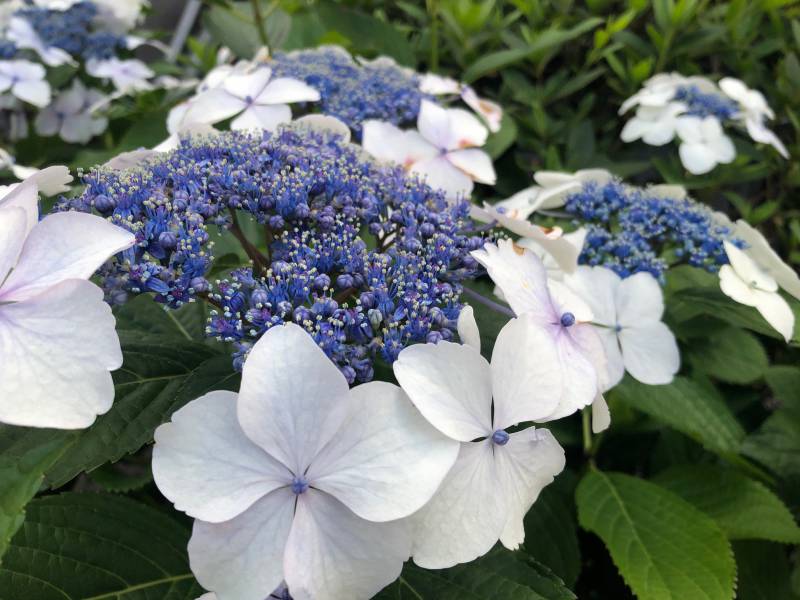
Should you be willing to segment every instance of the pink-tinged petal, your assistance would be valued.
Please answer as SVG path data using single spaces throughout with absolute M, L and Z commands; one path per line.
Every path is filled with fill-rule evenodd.
M 2 289 L 3 282 L 8 274 L 16 265 L 25 240 L 27 217 L 25 210 L 18 207 L 6 207 L 0 203 L 0 294 Z
M 493 429 L 504 429 L 522 422 L 539 420 L 546 417 L 556 410 L 562 387 L 572 383 L 562 379 L 557 349 L 548 326 L 539 325 L 531 315 L 524 314 L 505 325 L 498 335 L 493 350 L 491 366 L 494 403 Z
M 283 582 L 283 558 L 292 525 L 296 496 L 289 488 L 282 488 L 272 492 L 259 500 L 239 516 L 221 523 L 208 523 L 199 520 L 195 521 L 188 549 L 191 570 L 203 587 L 214 591 L 218 600 L 263 600 Z
M 420 160 L 437 156 L 438 150 L 415 131 L 404 131 L 390 123 L 373 120 L 364 121 L 362 132 L 362 145 L 365 151 L 380 161 L 387 161 L 396 163 L 408 169 L 416 162 Z
M 111 309 L 104 301 L 101 289 L 87 281 L 73 279 L 62 282 L 33 298 L 0 306 L 0 422 L 16 425 L 68 429 L 86 428 L 93 423 L 97 415 L 105 413 L 111 406 L 114 396 L 114 387 L 110 373 L 122 365 L 122 356 Z
M 480 352 L 481 348 L 481 344 L 480 333 L 474 315 L 474 311 L 471 306 L 465 305 L 460 312 L 457 322 L 457 331 L 462 344 L 468 345 Z
M 0 290 L 0 298 L 6 301 L 21 301 L 32 297 L 50 287 L 69 279 L 88 279 L 109 257 L 132 246 L 136 240 L 133 234 L 97 216 L 75 212 L 49 214 L 31 230 L 27 238 L 17 265 Z
M 447 436 L 460 441 L 469 441 L 492 434 L 491 412 L 492 390 L 490 366 L 477 350 L 468 346 L 443 341 L 436 344 L 416 344 L 403 349 L 394 365 L 394 373 L 401 386 L 414 404 L 428 421 Z
M 455 166 L 477 182 L 492 185 L 496 184 L 496 174 L 491 160 L 488 154 L 481 150 L 477 149 L 465 149 L 452 151 L 447 154 L 447 159 Z
M 445 148 L 450 151 L 459 149 L 483 146 L 486 142 L 489 133 L 486 127 L 482 124 L 480 120 L 471 113 L 465 110 L 464 109 L 446 109 L 449 122 L 449 138 L 447 139 Z
M 484 441 L 463 443 L 457 461 L 430 502 L 409 519 L 413 527 L 413 560 L 419 566 L 430 569 L 448 568 L 457 564 L 469 562 L 487 553 L 498 541 L 508 517 L 508 500 L 502 492 L 497 475 L 493 443 L 489 439 Z
M 381 523 L 374 523 L 359 518 L 344 505 L 328 494 L 310 489 L 298 497 L 297 507 L 283 562 L 286 584 L 294 600 L 315 600 L 323 598 L 371 598 L 400 575 L 404 562 L 411 553 L 411 540 L 408 523 L 404 520 Z
M 500 130 L 503 113 L 502 107 L 498 104 L 483 98 L 478 97 L 474 89 L 465 85 L 461 94 L 462 99 L 469 107 L 483 118 L 492 133 L 496 133 Z
M 253 347 L 244 366 L 238 404 L 239 422 L 248 437 L 295 473 L 304 473 L 318 452 L 331 438 L 322 434 L 338 403 L 345 402 L 349 391 L 346 379 L 304 329 L 293 323 L 270 328 Z
M 472 256 L 485 267 L 489 275 L 502 292 L 505 299 L 517 315 L 532 314 L 540 324 L 554 323 L 557 319 L 549 292 L 546 272 L 541 260 L 530 251 L 519 247 L 509 240 L 498 240 L 497 245 L 486 243 L 482 250 L 472 251 Z
M 329 493 L 362 518 L 376 522 L 388 521 L 406 517 L 420 508 L 430 499 L 455 461 L 458 453 L 459 444 L 441 433 L 426 421 L 400 388 L 389 383 L 377 381 L 360 385 L 352 389 L 347 399 L 348 413 L 335 435 L 311 464 L 306 476 L 313 488 Z
M 430 143 L 440 150 L 446 150 L 450 149 L 449 144 L 451 137 L 451 128 L 450 119 L 448 115 L 448 110 L 431 101 L 426 100 L 422 100 L 417 121 L 417 128 L 420 134 Z
M 256 98 L 256 104 L 284 104 L 300 102 L 315 102 L 320 100 L 320 92 L 304 82 L 293 78 L 282 77 L 271 80 L 260 94 Z
M 680 367 L 680 354 L 675 337 L 666 325 L 660 321 L 646 321 L 634 326 L 623 327 L 619 333 L 619 340 L 626 370 L 637 380 L 648 385 L 661 385 L 670 383 Z
M 541 490 L 553 481 L 554 477 L 564 470 L 565 462 L 565 452 L 547 429 L 531 428 L 511 434 L 507 443 L 501 446 L 495 446 L 495 459 L 497 475 L 501 491 L 507 502 L 507 519 L 499 541 L 509 550 L 516 550 L 525 538 L 523 519 L 540 494 Z
M 539 421 L 543 422 L 550 421 L 565 417 L 591 404 L 596 396 L 605 386 L 600 380 L 601 375 L 605 380 L 606 372 L 606 359 L 602 343 L 591 325 L 587 324 L 576 324 L 566 328 L 553 325 L 554 337 L 559 355 L 560 368 L 564 382 L 556 411 Z
M 237 393 L 225 391 L 213 391 L 191 402 L 173 414 L 171 421 L 156 429 L 152 463 L 154 479 L 160 490 L 179 510 L 204 521 L 217 523 L 231 519 L 245 511 L 258 500 L 274 490 L 291 484 L 293 476 L 288 470 L 248 439 L 237 421 L 236 407 Z
M 257 105 L 253 104 L 247 108 L 231 122 L 231 130 L 259 130 L 274 131 L 281 124 L 291 121 L 291 108 L 287 105 Z
M 598 434 L 610 427 L 611 419 L 609 408 L 607 402 L 602 394 L 598 394 L 592 404 L 592 432 Z
M 439 155 L 432 158 L 423 159 L 416 162 L 411 166 L 410 172 L 421 176 L 431 188 L 445 191 L 447 199 L 451 200 L 470 195 L 474 187 L 472 179 L 449 161 L 445 155 Z

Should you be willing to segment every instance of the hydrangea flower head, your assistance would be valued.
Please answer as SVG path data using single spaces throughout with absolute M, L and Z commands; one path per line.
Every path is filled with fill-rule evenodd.
M 217 305 L 206 328 L 209 335 L 236 345 L 235 364 L 240 367 L 253 343 L 273 326 L 289 321 L 303 325 L 351 382 L 372 380 L 374 358 L 393 362 L 402 348 L 411 343 L 453 338 L 460 306 L 461 281 L 476 274 L 479 266 L 468 252 L 482 245 L 482 239 L 460 234 L 469 219 L 466 203 L 448 205 L 444 195 L 395 167 L 379 165 L 335 134 L 293 127 L 262 134 L 227 132 L 211 137 L 184 138 L 176 150 L 155 157 L 130 170 L 99 169 L 85 175 L 86 190 L 80 198 L 62 201 L 62 208 L 93 210 L 136 233 L 137 245 L 102 270 L 103 283 L 111 302 L 124 301 L 128 294 L 154 292 L 156 301 L 175 308 L 201 295 Z M 239 218 L 254 218 L 269 235 L 268 253 L 255 257 L 253 266 L 236 270 L 212 288 L 206 277 L 213 261 L 212 226 L 237 228 Z
M 728 262 L 722 242 L 731 236 L 731 229 L 715 220 L 712 211 L 688 198 L 675 195 L 660 187 L 642 188 L 625 185 L 616 179 L 603 183 L 589 181 L 566 198 L 564 209 L 575 218 L 575 222 L 587 228 L 587 234 L 580 260 L 582 264 L 608 267 L 624 278 L 638 272 L 648 272 L 661 281 L 668 264 L 682 262 L 714 272 Z
M 269 63 L 276 76 L 300 79 L 320 92 L 320 109 L 322 113 L 336 117 L 345 123 L 360 137 L 362 122 L 371 119 L 384 121 L 397 125 L 414 123 L 418 115 L 421 101 L 432 97 L 420 91 L 418 75 L 386 58 L 358 63 L 342 48 L 335 46 L 325 46 L 315 49 L 307 49 L 286 53 L 277 52 Z

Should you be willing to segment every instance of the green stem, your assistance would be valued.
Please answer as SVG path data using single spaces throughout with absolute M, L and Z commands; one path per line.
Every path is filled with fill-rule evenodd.
M 439 30 L 438 7 L 438 0 L 426 0 L 427 10 L 431 19 L 430 33 L 431 37 L 430 55 L 429 66 L 429 70 L 434 72 L 438 70 L 439 56 Z
M 264 18 L 261 13 L 260 0 L 251 0 L 251 2 L 253 17 L 261 43 L 265 46 L 269 46 L 268 36 L 265 27 Z
M 592 457 L 592 442 L 590 420 L 591 415 L 590 414 L 591 410 L 588 406 L 581 411 L 582 419 L 583 445 L 584 455 L 588 457 Z

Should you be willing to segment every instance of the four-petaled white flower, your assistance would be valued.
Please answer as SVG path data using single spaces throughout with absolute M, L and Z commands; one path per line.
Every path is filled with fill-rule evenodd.
M 564 451 L 549 431 L 531 427 L 511 434 L 505 430 L 522 422 L 544 419 L 557 409 L 562 383 L 556 349 L 545 329 L 535 324 L 531 315 L 524 315 L 510 321 L 500 332 L 495 342 L 490 365 L 475 347 L 447 342 L 411 345 L 402 351 L 394 365 L 394 371 L 400 385 L 423 415 L 444 434 L 460 443 L 458 459 L 431 501 L 409 519 L 414 527 L 413 559 L 418 565 L 428 568 L 444 568 L 472 560 L 488 552 L 499 539 L 509 549 L 516 549 L 524 539 L 523 518 L 542 490 L 565 467 Z M 474 322 L 458 328 L 473 332 L 464 337 L 474 340 L 478 330 Z
M 555 367 L 560 375 L 560 387 L 553 394 L 555 405 L 552 412 L 535 420 L 548 421 L 567 416 L 594 402 L 607 387 L 606 360 L 602 342 L 591 324 L 594 315 L 588 305 L 561 282 L 547 279 L 546 270 L 540 259 L 531 251 L 518 246 L 509 240 L 501 240 L 496 244 L 486 244 L 482 250 L 473 251 L 472 255 L 487 271 L 516 316 L 530 315 L 531 321 L 547 333 L 548 343 L 557 349 L 558 360 Z
M 214 391 L 188 404 L 156 431 L 152 473 L 161 491 L 181 510 L 196 518 L 188 550 L 192 569 L 203 586 L 216 592 L 220 600 L 262 600 L 285 581 L 294 599 L 368 599 L 398 576 L 412 549 L 407 517 L 423 506 L 432 496 L 457 458 L 458 444 L 439 433 L 414 408 L 400 388 L 384 382 L 372 382 L 349 389 L 345 378 L 304 329 L 292 323 L 273 327 L 254 345 L 244 366 L 240 393 Z
M 730 264 L 721 266 L 719 273 L 721 291 L 738 303 L 756 308 L 766 321 L 789 342 L 794 334 L 795 316 L 787 301 L 780 295 L 778 281 L 753 258 L 730 242 L 725 241 L 724 245 Z M 767 265 L 774 268 L 775 264 L 767 254 Z M 762 247 L 757 249 L 756 256 L 764 256 Z M 777 271 L 782 278 L 786 276 L 781 269 Z M 794 283 L 792 288 L 797 291 Z
M 650 385 L 669 384 L 680 367 L 680 355 L 674 335 L 661 320 L 664 310 L 663 296 L 660 285 L 650 273 L 641 272 L 623 279 L 612 270 L 602 267 L 580 266 L 576 272 L 565 277 L 565 283 L 589 305 L 593 314 L 592 322 L 604 345 L 607 362 L 607 389 L 617 385 L 621 380 L 626 370 L 637 380 Z
M 50 103 L 51 96 L 50 84 L 45 80 L 46 71 L 42 65 L 25 60 L 2 60 L 0 64 L 0 93 L 9 91 L 17 98 L 39 107 L 43 107 Z
M 106 59 L 90 59 L 86 64 L 86 70 L 89 75 L 97 78 L 110 80 L 118 92 L 127 93 L 151 90 L 153 86 L 149 79 L 156 74 L 143 62 L 137 59 L 120 59 L 116 57 Z
M 103 93 L 94 89 L 86 89 L 79 79 L 75 79 L 71 88 L 58 95 L 52 103 L 39 112 L 34 123 L 37 133 L 44 136 L 50 136 L 58 134 L 64 141 L 72 143 L 86 143 L 94 136 L 100 134 L 106 129 L 108 122 L 105 117 L 94 117 L 90 109 L 105 97 Z
M 752 139 L 758 142 L 771 145 L 785 158 L 789 158 L 788 151 L 776 134 L 767 128 L 764 124 L 765 119 L 774 119 L 775 115 L 762 93 L 746 86 L 741 80 L 729 77 L 720 80 L 719 85 L 724 94 L 738 103 L 741 113 L 740 118 L 744 120 L 745 127 Z
M 9 21 L 7 28 L 4 35 L 19 48 L 32 50 L 37 53 L 45 64 L 54 67 L 66 64 L 76 64 L 70 54 L 60 48 L 53 46 L 49 46 L 39 35 L 28 21 L 22 17 L 14 16 Z
M 76 212 L 54 213 L 38 221 L 38 183 L 49 177 L 52 187 L 63 181 L 65 168 L 50 168 L 17 186 L 0 198 L 0 422 L 16 425 L 72 429 L 89 427 L 96 417 L 110 409 L 114 396 L 114 388 L 110 372 L 122 366 L 122 356 L 111 309 L 103 300 L 102 290 L 87 280 L 108 257 L 133 245 L 135 238 L 132 234 L 96 216 Z
M 430 101 L 422 100 L 417 122 L 418 131 L 410 130 L 404 131 L 389 123 L 371 120 L 365 121 L 363 125 L 363 148 L 377 159 L 398 163 L 410 172 L 422 176 L 432 188 L 445 190 L 448 199 L 452 200 L 471 193 L 474 181 L 494 185 L 496 176 L 490 157 L 477 147 L 484 144 L 489 133 L 475 116 L 461 109 L 445 109 Z
M 279 124 L 291 121 L 291 110 L 288 104 L 298 102 L 314 102 L 320 99 L 319 92 L 300 80 L 282 77 L 272 79 L 272 70 L 267 67 L 260 67 L 251 72 L 226 75 L 217 87 L 212 87 L 191 100 L 186 113 L 182 119 L 184 123 L 216 123 L 238 115 L 231 123 L 231 129 L 259 129 L 274 130 Z
M 691 173 L 697 175 L 709 172 L 719 164 L 729 164 L 735 159 L 736 153 L 734 145 L 730 138 L 725 135 L 718 119 L 712 116 L 702 118 L 694 116 L 679 116 L 677 120 L 677 132 L 681 140 L 679 148 L 679 153 L 682 164 Z
M 627 143 L 640 139 L 645 143 L 652 146 L 662 146 L 672 141 L 676 135 L 678 123 L 678 117 L 686 111 L 686 106 L 679 102 L 673 102 L 663 106 L 649 106 L 643 105 L 638 108 L 634 117 L 624 125 L 620 138 Z

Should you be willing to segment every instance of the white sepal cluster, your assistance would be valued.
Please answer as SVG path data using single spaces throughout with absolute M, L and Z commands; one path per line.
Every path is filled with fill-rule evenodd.
M 444 190 L 448 199 L 455 200 L 468 196 L 473 191 L 473 182 L 493 185 L 497 179 L 490 156 L 478 148 L 486 142 L 488 131 L 476 117 L 464 110 L 444 108 L 430 101 L 422 100 L 415 130 L 403 130 L 388 122 L 368 120 L 363 123 L 363 146 L 366 151 L 379 160 L 395 163 L 402 166 L 409 172 L 422 176 L 431 187 Z
M 135 240 L 134 235 L 96 216 L 73 212 L 50 214 L 39 222 L 38 199 L 39 188 L 59 189 L 72 179 L 65 167 L 51 167 L 37 173 L 22 183 L 4 191 L 0 199 L 0 422 L 17 425 L 74 429 L 87 427 L 111 407 L 115 389 L 109 372 L 122 366 L 122 356 L 111 309 L 103 300 L 102 290 L 87 280 L 108 257 L 132 246 Z
M 620 137 L 625 142 L 632 142 L 640 139 L 648 145 L 661 146 L 671 142 L 677 136 L 680 142 L 679 155 L 683 165 L 691 174 L 703 174 L 711 171 L 719 164 L 729 164 L 737 157 L 733 141 L 725 134 L 724 126 L 731 126 L 745 131 L 754 141 L 772 146 L 786 159 L 789 155 L 782 142 L 765 124 L 766 119 L 774 119 L 775 115 L 760 92 L 750 89 L 740 80 L 728 77 L 721 79 L 718 85 L 707 78 L 698 76 L 686 77 L 676 73 L 661 73 L 647 80 L 642 89 L 624 102 L 619 111 L 621 115 L 636 106 L 636 114 L 626 122 Z M 708 112 L 693 110 L 680 92 L 686 93 L 699 93 L 716 105 L 733 104 L 731 114 L 715 112 L 714 106 L 708 106 Z

